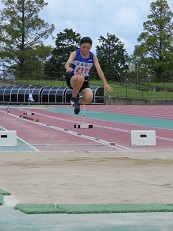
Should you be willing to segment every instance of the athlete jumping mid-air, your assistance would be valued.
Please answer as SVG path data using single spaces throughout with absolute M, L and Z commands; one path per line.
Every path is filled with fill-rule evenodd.
M 90 51 L 92 46 L 92 42 L 91 38 L 87 37 L 83 37 L 80 41 L 80 48 L 72 52 L 69 57 L 65 65 L 66 72 L 68 72 L 67 78 L 66 79 L 68 87 L 72 89 L 72 97 L 70 101 L 72 106 L 74 107 L 74 112 L 76 115 L 79 114 L 80 110 L 80 105 L 83 104 L 88 104 L 92 102 L 93 98 L 93 93 L 89 85 L 89 77 L 92 66 L 94 65 L 96 69 L 99 76 L 103 83 L 104 89 L 108 90 L 110 93 L 114 90 L 107 83 L 105 76 L 101 68 L 97 57 Z M 81 97 L 77 98 L 79 93 L 81 93 Z

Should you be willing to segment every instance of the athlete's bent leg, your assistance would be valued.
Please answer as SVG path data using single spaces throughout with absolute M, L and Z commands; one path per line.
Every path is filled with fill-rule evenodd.
M 77 96 L 85 80 L 85 77 L 80 75 L 76 75 L 72 77 L 70 81 L 71 86 L 73 89 L 72 94 L 72 98 L 77 98 Z
M 91 89 L 90 88 L 86 88 L 81 91 L 82 99 L 81 97 L 78 101 L 79 104 L 90 104 L 92 102 L 93 98 L 93 93 Z
M 76 75 L 72 77 L 70 81 L 71 86 L 73 89 L 72 93 L 72 97 L 70 101 L 72 106 L 74 107 L 74 112 L 76 115 L 79 114 L 80 110 L 80 105 L 78 101 L 77 96 L 85 80 L 86 79 L 82 76 L 80 75 Z

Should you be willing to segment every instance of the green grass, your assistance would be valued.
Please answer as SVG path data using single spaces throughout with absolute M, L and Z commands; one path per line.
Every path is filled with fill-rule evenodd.
M 152 100 L 173 100 L 173 92 L 167 90 L 170 90 L 166 88 L 165 91 L 155 92 L 157 91 L 149 91 L 149 88 L 142 85 L 127 86 L 117 84 L 117 83 L 112 82 L 108 82 L 110 86 L 114 87 L 113 88 L 113 92 L 111 95 L 112 97 L 121 98 L 133 99 Z M 92 81 L 91 79 L 90 83 L 93 85 L 95 85 L 102 86 L 102 82 L 97 80 Z M 165 85 L 166 87 L 170 86 L 170 82 L 169 84 Z M 109 96 L 109 94 L 110 93 L 106 92 L 106 95 Z M 154 84 L 153 85 L 154 87 Z M 161 85 L 160 86 L 161 88 Z
M 4 204 L 3 203 L 3 199 L 4 195 L 10 195 L 10 193 L 2 189 L 0 189 L 0 205 Z
M 111 81 L 107 82 L 113 89 L 113 93 L 112 91 L 111 97 L 121 98 L 130 99 L 152 100 L 173 100 L 173 91 L 172 92 L 169 90 L 173 90 L 173 86 L 171 83 L 160 83 L 161 84 L 155 83 L 150 83 L 150 85 L 148 85 L 148 83 L 141 85 L 128 85 L 126 82 L 126 85 L 121 85 Z M 15 81 L 23 85 L 35 85 L 44 86 L 61 87 L 65 87 L 66 83 L 64 79 L 60 80 L 56 79 L 48 80 L 43 79 L 35 80 L 37 79 L 28 80 L 30 79 L 24 80 L 20 79 L 20 81 Z M 99 86 L 103 86 L 102 81 L 100 80 L 91 79 L 90 82 L 91 87 L 95 85 Z M 151 89 L 149 88 L 153 88 L 155 87 L 163 89 L 163 85 L 165 90 L 159 91 L 150 91 Z M 107 91 L 105 96 L 109 97 L 110 95 Z
M 162 82 L 158 83 L 152 82 L 143 82 L 142 85 L 143 87 L 146 86 L 146 88 L 150 88 L 148 87 L 153 88 L 165 89 L 168 90 L 173 91 L 173 82 Z
M 50 80 L 38 79 L 39 80 L 31 79 L 22 79 L 15 81 L 19 84 L 24 85 L 34 85 L 45 86 L 58 87 L 62 87 L 66 86 L 66 84 L 65 80 L 53 80 L 55 79 Z
M 3 196 L 4 195 L 0 194 L 0 205 L 4 204 L 3 203 Z
M 55 205 L 51 204 L 17 204 L 14 208 L 14 209 L 19 210 L 27 214 L 46 214 L 57 213 L 57 214 L 61 213 L 72 214 L 91 214 L 112 213 L 134 213 L 165 212 L 173 212 L 173 204 L 59 204 Z

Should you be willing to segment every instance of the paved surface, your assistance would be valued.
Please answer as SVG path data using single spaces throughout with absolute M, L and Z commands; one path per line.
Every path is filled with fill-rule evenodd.
M 42 215 L 28 215 L 4 206 L 0 206 L 0 230 L 3 231 L 66 231 L 116 231 L 151 231 L 173 231 L 173 213 L 153 213 L 131 214 L 103 214 L 81 215 L 54 214 Z

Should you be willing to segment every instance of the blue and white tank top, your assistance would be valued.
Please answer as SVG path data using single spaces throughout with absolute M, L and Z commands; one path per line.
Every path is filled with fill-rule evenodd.
M 76 57 L 71 64 L 71 68 L 73 69 L 72 73 L 73 75 L 77 75 L 78 74 L 83 76 L 86 77 L 90 75 L 91 70 L 90 70 L 93 65 L 94 61 L 93 60 L 94 55 L 91 51 L 90 54 L 89 58 L 86 59 L 82 57 L 80 53 L 80 49 L 77 49 L 76 52 Z

